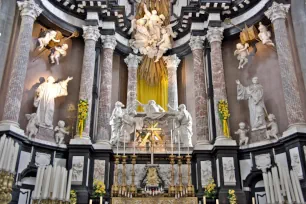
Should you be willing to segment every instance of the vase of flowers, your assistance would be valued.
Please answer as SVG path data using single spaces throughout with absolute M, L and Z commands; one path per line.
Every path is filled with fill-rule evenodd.
M 237 199 L 235 193 L 236 192 L 232 189 L 229 189 L 228 194 L 228 196 L 229 204 L 237 204 Z
M 215 201 L 217 194 L 216 185 L 213 178 L 211 178 L 208 182 L 208 183 L 204 188 L 204 198 L 205 196 L 204 201 L 205 199 L 204 204 L 205 204 L 205 200 L 207 204 L 214 203 L 215 203 Z
M 103 200 L 103 196 L 104 196 L 106 192 L 105 187 L 105 185 L 102 181 L 98 180 L 94 180 L 93 189 L 93 196 L 94 198 L 99 199 L 99 203 L 102 204 Z

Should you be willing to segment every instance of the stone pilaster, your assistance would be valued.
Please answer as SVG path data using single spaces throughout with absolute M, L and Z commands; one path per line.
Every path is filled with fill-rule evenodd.
M 82 134 L 82 137 L 89 139 L 90 127 L 91 116 L 92 102 L 92 91 L 94 78 L 95 66 L 95 55 L 96 57 L 95 51 L 96 43 L 100 36 L 98 26 L 83 26 L 83 36 L 85 43 L 83 62 L 81 80 L 80 88 L 79 99 L 87 100 L 89 105 L 88 110 L 88 117 L 87 117 L 84 130 Z
M 227 96 L 225 84 L 224 67 L 223 68 L 222 50 L 221 45 L 223 38 L 223 34 L 224 28 L 222 27 L 209 27 L 207 33 L 207 38 L 210 43 L 211 47 L 211 63 L 212 77 L 212 81 L 214 93 L 214 104 L 215 118 L 216 132 L 217 140 L 221 140 L 226 139 L 224 136 L 222 128 L 222 122 L 219 118 L 218 115 L 218 101 L 223 100 L 227 101 Z M 228 144 L 229 144 L 227 140 L 226 142 Z
M 207 91 L 205 78 L 204 65 L 204 54 L 203 50 L 204 48 L 203 44 L 206 37 L 200 36 L 192 36 L 189 44 L 191 48 L 193 55 L 194 77 L 194 81 L 195 103 L 195 108 L 196 116 L 195 120 L 196 124 L 196 128 L 197 142 L 195 147 L 202 145 L 209 145 L 208 119 L 207 96 Z
M 98 134 L 96 139 L 96 143 L 105 144 L 109 146 L 110 128 L 109 121 L 110 123 L 111 109 L 111 98 L 112 78 L 113 56 L 114 50 L 117 44 L 115 36 L 111 35 L 107 35 L 105 36 L 101 36 L 103 47 L 102 65 L 101 72 L 101 83 L 100 87 L 99 106 L 98 127 L 99 129 Z
M 1 125 L 12 125 L 19 128 L 18 122 L 23 92 L 24 84 L 25 79 L 28 65 L 30 48 L 31 46 L 33 26 L 35 20 L 40 14 L 43 10 L 32 0 L 28 0 L 30 1 L 17 2 L 22 20 L 21 21 L 20 30 L 16 46 L 13 64 L 8 90 L 6 97 L 4 110 L 3 117 L 3 121 L 1 121 Z
M 292 53 L 290 49 L 288 34 L 286 27 L 286 16 L 290 7 L 290 5 L 279 4 L 274 1 L 272 5 L 264 14 L 272 21 L 274 29 L 276 45 L 281 76 L 287 114 L 289 125 L 288 131 L 284 132 L 284 137 L 294 132 L 306 132 L 305 120 L 302 109 L 300 96 L 298 88 L 297 79 L 294 66 Z
M 177 68 L 181 61 L 177 56 L 175 53 L 174 55 L 168 56 L 163 57 L 164 61 L 165 61 L 168 72 L 168 103 L 172 108 L 177 109 L 178 107 L 178 96 L 177 77 Z
M 139 64 L 142 60 L 143 57 L 142 56 L 138 56 L 133 54 L 129 54 L 129 56 L 124 59 L 126 60 L 124 60 L 127 65 L 128 69 L 128 78 L 127 97 L 127 102 L 126 107 L 129 108 L 133 108 L 136 110 L 137 89 L 137 71 Z

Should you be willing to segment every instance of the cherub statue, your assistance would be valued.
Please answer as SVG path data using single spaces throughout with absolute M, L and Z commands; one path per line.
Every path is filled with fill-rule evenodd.
M 56 39 L 57 32 L 53 30 L 49 30 L 47 31 L 46 31 L 44 36 L 39 38 L 38 37 L 39 47 L 38 45 L 39 49 L 40 50 L 41 50 L 45 47 L 51 42 L 49 41 L 53 41 L 57 43 L 58 43 L 61 41 Z
M 249 44 L 247 43 L 244 45 L 240 43 L 239 42 L 236 46 L 236 51 L 235 49 L 234 56 L 238 55 L 237 56 L 238 61 L 239 59 L 239 64 L 238 69 L 244 68 L 244 67 L 248 62 L 249 51 L 248 50 Z
M 269 123 L 267 125 L 267 129 L 270 129 L 268 130 L 267 130 L 266 135 L 267 139 L 271 139 L 269 138 L 272 137 L 276 139 L 278 139 L 278 136 L 277 135 L 279 132 L 278 126 L 276 122 L 276 118 L 274 114 L 270 114 L 269 113 L 268 118 Z
M 156 10 L 152 10 L 152 12 L 150 12 L 147 8 L 146 4 L 144 4 L 144 7 L 145 17 L 143 17 L 147 19 L 146 27 L 148 27 L 151 35 L 156 35 L 157 39 L 161 39 L 160 38 L 161 25 L 163 24 L 163 20 L 160 18 L 162 17 L 164 19 L 163 17 L 158 15 Z
M 239 135 L 239 144 L 240 146 L 244 144 L 247 145 L 249 140 L 249 136 L 248 138 L 246 135 L 249 130 L 250 129 L 246 129 L 246 124 L 244 122 L 240 122 L 239 125 L 239 129 L 234 133 L 238 135 Z
M 52 64 L 54 64 L 56 62 L 57 65 L 59 65 L 59 60 L 61 56 L 65 57 L 67 53 L 68 45 L 66 44 L 64 44 L 60 46 L 55 46 L 55 47 L 51 49 L 50 58 Z
M 31 113 L 33 114 L 26 114 L 26 117 L 29 121 L 26 128 L 26 135 L 27 135 L 29 139 L 31 139 L 33 135 L 35 137 L 37 135 L 38 129 L 37 124 L 38 126 L 37 114 L 35 113 Z
M 144 19 L 137 19 L 139 20 L 134 19 L 133 21 L 132 19 L 132 24 L 130 32 L 134 30 L 136 31 L 134 37 L 134 39 L 132 39 L 129 41 L 130 45 L 133 49 L 134 53 L 138 53 L 138 49 L 142 55 L 144 51 L 144 50 L 149 44 L 150 38 L 150 34 L 146 27 L 145 28 L 146 20 Z M 141 49 L 142 47 L 142 51 Z
M 155 62 L 158 62 L 163 55 L 167 50 L 172 48 L 171 39 L 170 40 L 170 35 L 165 28 L 162 28 L 161 33 L 162 33 L 162 37 L 160 42 L 158 42 L 157 46 L 159 46 L 159 50 L 157 54 Z
M 270 40 L 271 36 L 271 32 L 267 30 L 266 26 L 264 26 L 260 21 L 259 26 L 258 28 L 260 32 L 258 35 L 259 39 L 261 40 L 264 45 L 269 45 L 274 47 L 275 46 L 271 39 Z
M 55 134 L 56 143 L 60 145 L 60 143 L 61 145 L 65 137 L 65 135 L 67 135 L 70 133 L 66 130 L 65 126 L 65 122 L 61 120 L 59 121 L 58 122 L 58 126 L 55 127 L 54 131 L 58 133 Z

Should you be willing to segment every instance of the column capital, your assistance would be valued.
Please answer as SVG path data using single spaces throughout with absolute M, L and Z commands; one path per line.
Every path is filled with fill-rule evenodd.
M 192 51 L 195 50 L 200 49 L 204 49 L 204 45 L 202 44 L 204 44 L 205 36 L 191 36 L 190 39 L 189 46 L 190 46 Z
M 35 19 L 42 13 L 43 9 L 40 8 L 39 5 L 34 2 L 34 0 L 27 0 L 22 2 L 18 1 L 17 4 L 18 6 L 20 11 L 21 11 L 20 15 L 23 17 L 24 16 L 29 16 Z
M 101 39 L 103 44 L 103 48 L 108 48 L 114 50 L 117 44 L 116 40 L 115 35 L 101 35 Z
M 215 42 L 222 42 L 223 38 L 223 34 L 224 28 L 222 27 L 208 27 L 207 36 L 208 40 L 210 43 Z
M 137 69 L 140 62 L 142 61 L 143 57 L 141 56 L 135 55 L 130 53 L 124 60 L 124 61 L 127 65 L 129 70 L 130 69 Z
M 289 10 L 290 6 L 290 4 L 285 4 L 274 2 L 273 2 L 272 6 L 268 8 L 268 9 L 265 13 L 265 14 L 272 22 L 277 19 L 285 19 Z
M 98 27 L 99 26 L 87 26 L 83 25 L 83 37 L 85 41 L 88 40 L 92 40 L 97 41 L 101 35 L 100 34 Z
M 163 58 L 166 64 L 167 69 L 174 69 L 176 70 L 181 61 L 177 56 L 175 53 L 174 55 L 164 56 Z

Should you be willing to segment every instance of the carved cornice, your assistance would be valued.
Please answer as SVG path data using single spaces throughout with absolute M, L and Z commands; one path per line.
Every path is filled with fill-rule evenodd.
M 101 35 L 100 34 L 98 27 L 99 26 L 83 26 L 83 37 L 85 41 L 88 40 L 92 40 L 97 41 Z
M 166 64 L 167 69 L 172 69 L 177 70 L 177 68 L 181 61 L 177 56 L 175 53 L 174 55 L 166 56 L 163 57 L 164 60 Z
M 222 27 L 208 27 L 207 36 L 207 38 L 210 43 L 215 42 L 222 42 L 224 36 L 223 35 L 224 28 Z
M 200 49 L 204 49 L 204 45 L 203 45 L 205 40 L 205 36 L 191 36 L 190 39 L 189 45 L 192 51 L 195 50 Z
M 127 65 L 129 70 L 130 69 L 137 69 L 139 64 L 142 60 L 143 58 L 142 56 L 138 56 L 130 53 L 124 60 L 124 61 Z
M 265 14 L 272 22 L 277 19 L 285 19 L 289 10 L 290 6 L 289 4 L 285 4 L 273 2 L 272 6 L 265 12 Z
M 24 16 L 29 16 L 35 19 L 42 13 L 43 9 L 40 8 L 39 5 L 34 2 L 34 0 L 27 0 L 22 2 L 18 1 L 17 3 L 20 11 L 21 11 L 20 15 L 23 17 Z
M 114 50 L 117 44 L 116 39 L 114 35 L 102 35 L 101 38 L 103 44 L 103 48 L 108 48 Z

